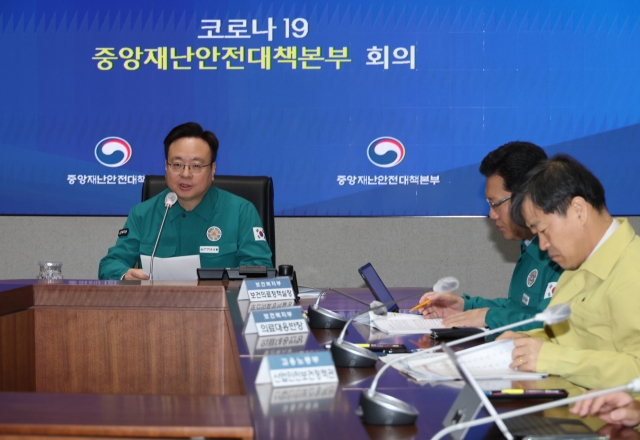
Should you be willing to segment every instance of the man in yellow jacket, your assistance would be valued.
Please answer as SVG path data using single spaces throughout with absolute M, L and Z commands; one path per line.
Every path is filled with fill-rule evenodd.
M 606 208 L 604 189 L 596 177 L 582 165 L 569 156 L 557 155 L 534 168 L 513 198 L 511 213 L 514 221 L 527 226 L 539 236 L 540 249 L 547 250 L 550 258 L 566 270 L 559 279 L 550 306 L 567 302 L 573 311 L 568 321 L 523 333 L 506 332 L 501 338 L 515 338 L 511 367 L 524 371 L 544 372 L 559 375 L 578 385 L 588 388 L 609 387 L 624 384 L 640 375 L 640 320 L 637 315 L 640 308 L 640 238 L 626 219 L 613 219 Z

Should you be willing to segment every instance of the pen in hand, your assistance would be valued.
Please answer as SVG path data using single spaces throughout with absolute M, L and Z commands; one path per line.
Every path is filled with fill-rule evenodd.
M 432 300 L 428 299 L 427 300 L 422 303 L 421 303 L 417 305 L 411 309 L 410 308 L 410 312 L 411 312 L 415 311 L 429 303 Z
M 451 292 L 455 290 L 459 287 L 459 281 L 454 277 L 446 277 L 439 279 L 436 283 L 433 288 L 433 292 Z M 422 307 L 429 303 L 432 300 L 428 299 L 427 300 L 419 304 L 411 309 L 410 312 L 417 310 Z

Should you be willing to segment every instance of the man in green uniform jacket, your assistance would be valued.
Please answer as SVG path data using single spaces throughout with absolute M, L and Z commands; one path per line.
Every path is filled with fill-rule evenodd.
M 565 270 L 558 282 L 557 289 L 550 305 L 569 304 L 572 315 L 565 321 L 526 332 L 506 332 L 500 337 L 515 339 L 510 368 L 559 375 L 580 386 L 588 388 L 602 388 L 622 385 L 640 376 L 640 320 L 637 315 L 640 308 L 640 238 L 626 219 L 613 219 L 606 208 L 604 187 L 594 175 L 574 159 L 565 155 L 557 155 L 550 160 L 544 161 L 529 173 L 526 180 L 514 196 L 511 214 L 515 222 L 525 225 L 538 234 L 541 249 L 548 250 L 549 256 Z
M 547 157 L 545 151 L 532 143 L 516 141 L 506 144 L 488 154 L 481 163 L 480 172 L 486 177 L 485 196 L 490 208 L 489 217 L 495 221 L 496 226 L 507 240 L 521 240 L 521 253 L 515 267 L 511 280 L 507 298 L 487 299 L 480 297 L 472 297 L 466 294 L 461 297 L 450 292 L 440 293 L 427 293 L 421 298 L 420 303 L 431 300 L 426 306 L 420 309 L 426 318 L 443 318 L 443 324 L 448 327 L 459 326 L 496 328 L 530 318 L 546 308 L 553 295 L 556 283 L 563 270 L 549 258 L 547 252 L 540 249 L 537 237 L 531 231 L 512 222 L 509 213 L 511 194 L 523 181 L 526 173 Z M 518 327 L 522 330 L 541 327 L 541 322 Z
M 199 255 L 201 267 L 238 267 L 242 265 L 259 265 L 272 267 L 271 254 L 257 211 L 251 202 L 211 186 L 215 174 L 218 140 L 212 132 L 203 130 L 198 123 L 186 123 L 176 127 L 165 137 L 166 179 L 169 189 L 150 199 L 133 207 L 123 228 L 119 231 L 116 243 L 101 261 L 99 268 L 99 279 L 147 280 L 150 275 L 132 267 L 137 263 L 141 266 L 140 255 L 151 255 L 160 229 L 165 210 L 165 197 L 170 192 L 177 194 L 177 203 L 169 209 L 155 255 L 160 258 L 194 255 Z

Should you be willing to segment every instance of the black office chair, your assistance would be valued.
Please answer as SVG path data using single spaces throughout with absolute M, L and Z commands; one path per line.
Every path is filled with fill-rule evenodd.
M 229 192 L 245 199 L 253 203 L 256 208 L 262 222 L 267 242 L 272 252 L 272 262 L 274 267 L 276 267 L 274 208 L 273 198 L 274 200 L 273 182 L 271 177 L 261 176 L 241 176 L 215 175 L 213 186 Z M 146 175 L 142 190 L 142 202 L 158 194 L 167 188 L 165 176 L 161 175 Z

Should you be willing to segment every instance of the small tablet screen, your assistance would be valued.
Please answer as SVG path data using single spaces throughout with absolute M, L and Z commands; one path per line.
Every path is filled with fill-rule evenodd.
M 383 303 L 387 303 L 393 301 L 394 299 L 384 284 L 371 264 L 372 263 L 368 263 L 358 270 L 374 297 L 379 301 Z M 398 304 L 394 304 L 388 307 L 388 311 L 395 312 L 399 310 Z

